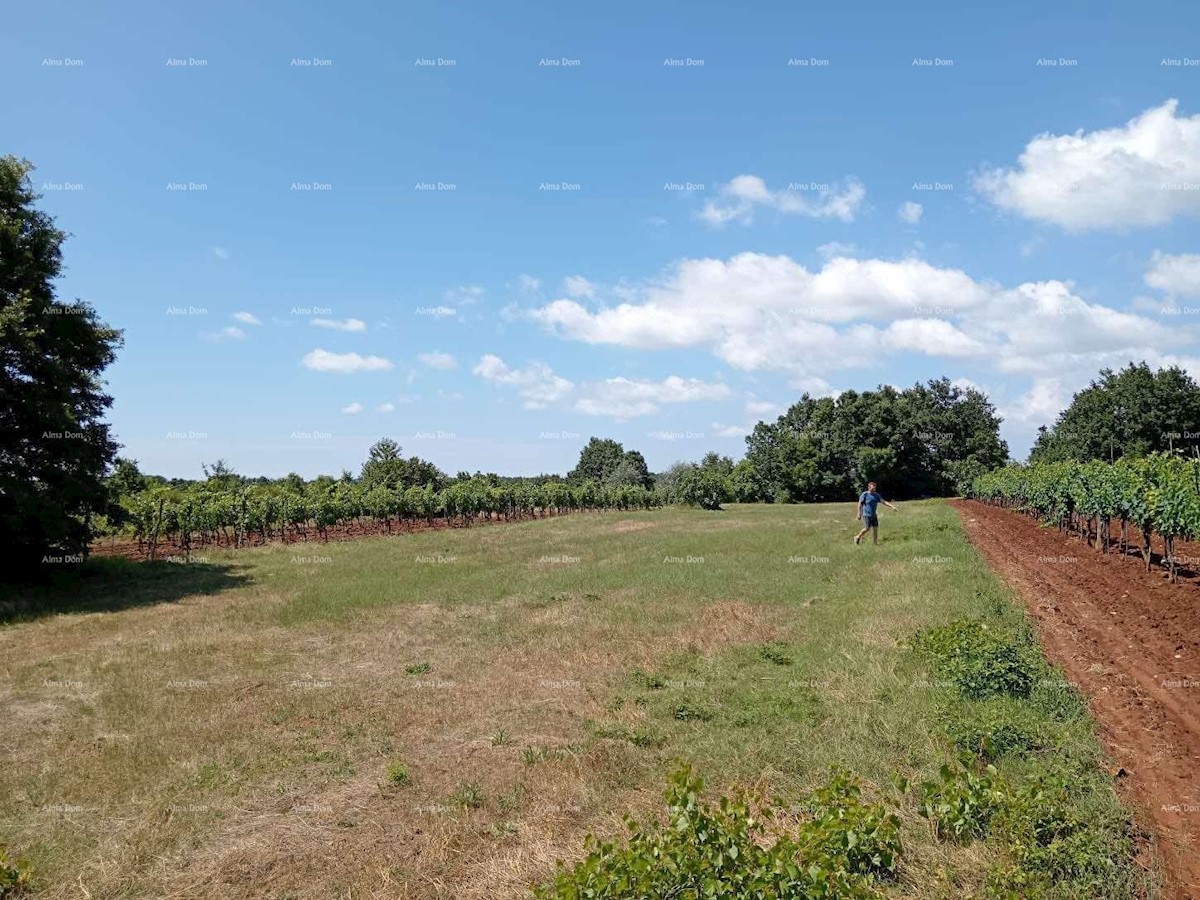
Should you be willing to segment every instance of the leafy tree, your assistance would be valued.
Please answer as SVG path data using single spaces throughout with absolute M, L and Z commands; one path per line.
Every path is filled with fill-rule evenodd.
M 36 209 L 30 162 L 9 155 L 0 159 L 0 539 L 16 560 L 29 566 L 45 555 L 85 553 L 89 539 L 89 517 L 103 511 L 109 498 L 102 479 L 118 448 L 101 417 L 112 401 L 102 388 L 101 376 L 121 343 L 120 332 L 105 325 L 87 303 L 57 301 L 54 283 L 61 271 L 61 246 L 66 237 L 49 215 Z
M 641 470 L 626 456 L 606 475 L 602 483 L 606 487 L 642 487 L 649 478 L 643 461 Z
M 598 438 L 593 436 L 582 449 L 577 465 L 568 475 L 568 482 L 576 484 L 591 480 L 602 484 L 609 474 L 617 468 L 625 458 L 626 453 L 622 445 L 615 440 Z M 642 461 L 643 469 L 646 464 Z
M 141 473 L 136 460 L 123 457 L 117 457 L 114 463 L 112 472 L 106 480 L 110 495 L 114 502 L 123 497 L 130 496 L 146 489 L 148 482 L 146 476 Z
M 976 389 L 964 389 L 943 378 L 900 391 L 887 386 L 868 392 L 845 391 L 836 398 L 804 396 L 773 423 L 760 422 L 747 438 L 746 467 L 754 473 L 758 497 L 784 502 L 837 500 L 854 495 L 868 479 L 878 481 L 890 496 L 904 497 L 961 492 L 968 474 L 988 470 L 1006 462 L 1008 448 L 999 437 L 1000 420 L 988 399 Z
M 1141 457 L 1156 452 L 1196 446 L 1200 429 L 1200 387 L 1182 368 L 1170 367 L 1155 371 L 1143 362 L 1130 365 L 1116 373 L 1109 369 L 1101 370 L 1098 379 L 1077 394 L 1052 427 L 1040 429 L 1030 456 L 1031 462 L 1106 460 L 1111 462 L 1123 456 Z
M 711 510 L 720 510 L 722 503 L 729 502 L 733 497 L 732 483 L 733 461 L 728 457 L 724 457 L 714 452 L 709 452 L 703 459 L 701 463 L 688 469 L 682 474 L 679 494 L 681 502 Z
M 677 461 L 654 479 L 654 491 L 660 495 L 663 503 L 677 503 L 682 502 L 681 494 L 683 479 L 686 472 L 695 467 L 693 463 L 682 461 Z
M 623 464 L 636 475 L 636 480 L 628 483 L 649 489 L 653 482 L 645 459 L 641 452 L 636 450 L 629 450 L 624 453 Z

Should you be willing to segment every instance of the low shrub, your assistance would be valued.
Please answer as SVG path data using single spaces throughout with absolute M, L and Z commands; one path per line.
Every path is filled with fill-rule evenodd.
M 937 671 L 955 682 L 961 694 L 968 699 L 978 700 L 996 696 L 1029 697 L 1036 681 L 1046 673 L 1047 668 L 1033 645 L 1026 640 L 1011 638 L 979 621 L 959 620 L 947 626 L 928 630 L 918 635 L 914 641 L 914 648 L 930 659 Z
M 796 837 L 781 837 L 769 844 L 763 823 L 745 802 L 722 798 L 715 807 L 701 801 L 702 781 L 686 767 L 671 774 L 666 795 L 669 821 L 643 826 L 628 820 L 629 835 L 624 846 L 587 837 L 588 857 L 569 869 L 562 866 L 552 883 L 535 888 L 534 896 L 540 900 L 615 900 L 629 898 L 771 897 L 786 900 L 809 898 L 841 898 L 861 900 L 880 896 L 874 884 L 894 871 L 900 852 L 898 819 L 879 806 L 862 804 L 856 783 L 843 774 L 835 775 L 829 786 L 813 795 L 814 818 L 803 826 Z

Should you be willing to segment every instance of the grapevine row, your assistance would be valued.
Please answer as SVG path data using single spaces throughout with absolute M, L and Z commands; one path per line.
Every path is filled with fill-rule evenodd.
M 239 547 L 253 542 L 309 540 L 310 534 L 327 541 L 330 529 L 350 526 L 379 527 L 390 533 L 393 529 L 441 523 L 468 525 L 480 520 L 505 520 L 555 515 L 587 509 L 646 509 L 661 505 L 661 497 L 643 487 L 605 487 L 589 481 L 577 486 L 558 482 L 493 486 L 480 478 L 454 482 L 446 488 L 368 486 L 352 482 L 312 483 L 297 491 L 280 485 L 252 485 L 229 487 L 201 484 L 183 488 L 153 487 L 121 499 L 139 549 L 154 558 L 161 542 L 172 543 L 186 556 L 196 547 L 212 544 Z
M 1200 531 L 1200 461 L 1164 453 L 1137 458 L 1123 458 L 1114 463 L 1068 461 L 1003 467 L 974 479 L 973 494 L 977 499 L 1023 512 L 1058 525 L 1059 529 L 1080 534 L 1087 541 L 1106 553 L 1113 543 L 1113 523 L 1120 522 L 1119 545 L 1123 553 L 1128 549 L 1130 536 L 1140 536 L 1140 550 L 1148 571 L 1152 561 L 1151 538 L 1157 533 L 1163 540 L 1162 560 L 1173 582 L 1178 580 L 1176 541 L 1196 538 Z

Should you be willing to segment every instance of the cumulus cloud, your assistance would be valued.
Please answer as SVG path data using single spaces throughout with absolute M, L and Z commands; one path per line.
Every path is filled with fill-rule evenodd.
M 1156 252 L 1153 256 L 1150 268 L 1144 276 L 1145 283 L 1149 286 L 1164 292 L 1170 297 L 1193 298 L 1200 297 L 1200 255 L 1196 254 L 1168 255 Z
M 1043 134 L 1031 139 L 1020 156 L 1017 167 L 985 169 L 976 179 L 975 187 L 1001 208 L 1035 220 L 1051 222 L 1071 231 L 1161 225 L 1179 216 L 1200 214 L 1200 116 L 1177 116 L 1178 101 L 1171 99 L 1118 127 L 1064 135 Z
M 362 412 L 364 408 L 362 404 L 358 402 L 353 402 L 342 408 L 341 412 L 345 414 L 354 415 Z
M 811 185 L 794 184 L 777 191 L 770 190 L 762 178 L 752 175 L 739 175 L 718 189 L 718 198 L 706 202 L 699 215 L 702 221 L 717 227 L 730 223 L 750 224 L 757 208 L 766 208 L 787 214 L 794 214 L 816 219 L 835 219 L 845 222 L 853 221 L 866 195 L 865 187 L 856 179 L 850 178 L 841 186 L 822 185 L 815 188 Z
M 518 285 L 521 290 L 531 293 L 535 293 L 540 289 L 541 283 L 539 278 L 523 273 L 518 276 Z
M 219 260 L 227 260 L 230 256 L 230 252 L 227 248 L 220 246 L 214 246 L 211 248 L 214 257 Z
M 630 286 L 610 303 L 583 304 L 563 298 L 531 311 L 530 316 L 551 332 L 571 340 L 641 349 L 705 349 L 733 367 L 749 372 L 772 371 L 788 374 L 792 385 L 821 397 L 832 392 L 826 378 L 830 372 L 876 364 L 893 352 L 911 352 L 978 363 L 1003 372 L 1043 376 L 1068 369 L 1092 370 L 1137 359 L 1165 358 L 1193 346 L 1200 334 L 1195 327 L 1167 327 L 1159 320 L 1083 300 L 1069 282 L 1052 280 L 1009 287 L 974 279 L 961 270 L 937 267 L 914 257 L 897 261 L 835 257 L 813 272 L 788 257 L 743 253 L 728 260 L 694 259 L 681 261 L 664 274 Z
M 678 404 L 728 398 L 732 393 L 727 385 L 673 376 L 658 381 L 618 377 L 576 384 L 558 375 L 545 363 L 535 362 L 523 368 L 511 367 L 495 354 L 486 354 L 472 370 L 473 374 L 489 382 L 516 387 L 526 409 L 543 409 L 552 405 L 564 407 L 586 415 L 605 416 L 621 420 L 657 413 L 663 404 Z
M 311 325 L 322 328 L 352 332 L 360 332 L 366 330 L 366 322 L 355 318 L 349 318 L 341 320 L 336 320 L 318 317 L 310 320 Z
M 745 412 L 748 417 L 762 419 L 777 416 L 783 411 L 779 405 L 768 401 L 748 401 L 745 405 Z
M 300 362 L 309 370 L 344 374 L 368 371 L 381 371 L 393 368 L 393 363 L 388 359 L 377 356 L 364 356 L 357 353 L 334 353 L 318 348 L 305 355 Z
M 919 203 L 911 201 L 907 201 L 900 206 L 897 212 L 897 216 L 900 221 L 906 224 L 915 225 L 919 223 L 923 214 L 923 206 Z
M 527 409 L 541 409 L 566 397 L 575 386 L 569 381 L 554 374 L 550 367 L 544 363 L 534 362 L 522 369 L 512 368 L 499 357 L 493 354 L 485 354 L 472 370 L 473 374 L 490 382 L 516 387 Z
M 1006 421 L 1025 423 L 1045 424 L 1054 422 L 1059 414 L 1068 404 L 1072 395 L 1064 385 L 1061 379 L 1053 377 L 1039 377 L 1034 379 L 1031 388 L 1013 404 L 999 411 Z
M 234 320 L 244 324 L 255 325 L 261 325 L 261 321 L 251 313 L 244 311 L 234 312 L 232 317 Z
M 450 370 L 457 367 L 457 360 L 450 354 L 439 352 L 420 353 L 418 356 L 419 361 L 429 368 L 444 370 Z
M 385 403 L 380 404 L 376 407 L 376 411 L 386 413 L 393 412 L 396 408 L 394 404 L 385 402 Z

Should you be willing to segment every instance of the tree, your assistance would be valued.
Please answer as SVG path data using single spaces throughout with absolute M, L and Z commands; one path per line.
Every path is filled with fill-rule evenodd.
M 107 425 L 100 420 L 112 401 L 102 388 L 101 376 L 121 344 L 121 334 L 101 321 L 93 308 L 77 299 L 69 303 L 57 300 L 54 283 L 61 273 L 61 248 L 66 237 L 49 215 L 36 209 L 30 162 L 9 155 L 0 159 L 0 539 L 17 560 L 28 565 L 44 557 L 87 553 L 90 517 L 105 510 L 108 494 L 102 479 L 118 450 Z
M 945 377 L 901 391 L 886 385 L 867 392 L 845 391 L 836 398 L 804 396 L 773 423 L 759 422 L 747 438 L 746 464 L 755 475 L 758 497 L 786 502 L 819 502 L 853 497 L 868 480 L 877 480 L 889 496 L 902 497 L 959 493 L 977 473 L 1004 464 L 1008 448 L 999 437 L 1000 420 L 989 400 L 978 390 L 956 386 Z
M 399 443 L 389 438 L 383 438 L 369 448 L 368 457 L 361 470 L 360 480 L 366 490 L 380 486 L 394 490 L 398 488 L 407 487 L 405 478 L 406 466 L 401 454 L 402 449 Z
M 1105 368 L 1088 387 L 1076 394 L 1051 428 L 1040 428 L 1030 455 L 1031 462 L 1106 460 L 1115 461 L 1123 456 L 1142 457 L 1151 453 L 1195 446 L 1200 425 L 1200 387 L 1182 368 L 1170 367 L 1154 371 L 1144 361 L 1116 372 Z
M 577 484 L 590 480 L 603 484 L 608 475 L 614 471 L 625 458 L 626 452 L 620 443 L 611 439 L 601 439 L 593 436 L 581 451 L 577 466 L 568 475 L 569 482 Z M 645 465 L 644 458 L 641 462 L 643 469 Z
M 720 510 L 722 503 L 731 501 L 733 495 L 732 486 L 733 461 L 728 457 L 724 457 L 714 452 L 709 452 L 703 459 L 701 463 L 686 470 L 681 474 L 680 501 L 709 510 Z

